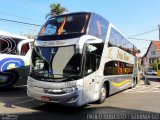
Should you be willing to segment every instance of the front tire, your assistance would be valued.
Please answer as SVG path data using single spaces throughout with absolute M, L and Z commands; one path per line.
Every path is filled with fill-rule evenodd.
M 0 73 L 0 74 L 7 77 L 7 79 L 3 82 L 0 83 L 0 88 L 3 89 L 7 89 L 11 87 L 12 87 L 12 86 L 18 79 L 18 74 L 16 72 L 12 71 L 6 71 L 8 72 Z
M 106 98 L 107 94 L 107 89 L 105 84 L 103 84 L 100 90 L 100 96 L 98 100 L 97 101 L 98 104 L 100 104 L 104 102 Z
M 131 88 L 134 88 L 137 84 L 137 79 L 135 77 L 132 82 L 132 84 Z

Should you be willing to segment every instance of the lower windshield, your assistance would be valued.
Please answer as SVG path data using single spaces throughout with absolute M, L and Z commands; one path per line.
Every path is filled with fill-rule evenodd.
M 34 74 L 35 76 L 49 78 L 68 78 L 75 77 L 80 75 L 81 61 L 81 54 L 77 53 L 75 53 L 75 46 L 66 46 L 64 47 L 36 47 L 33 49 L 32 56 L 32 61 L 31 74 Z

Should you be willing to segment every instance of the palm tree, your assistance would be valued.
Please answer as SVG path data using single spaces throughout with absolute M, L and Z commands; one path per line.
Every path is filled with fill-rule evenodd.
M 62 4 L 58 3 L 52 3 L 54 4 L 50 4 L 49 8 L 50 6 L 50 10 L 51 9 L 49 14 L 47 14 L 46 18 L 49 16 L 54 16 L 59 15 L 63 13 L 69 11 L 64 7 L 60 5 Z

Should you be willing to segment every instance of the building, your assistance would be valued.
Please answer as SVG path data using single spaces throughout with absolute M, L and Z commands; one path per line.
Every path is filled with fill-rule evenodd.
M 152 69 L 155 64 L 160 62 L 160 41 L 151 41 L 151 42 L 148 48 L 146 53 L 144 54 L 143 59 L 143 64 L 146 69 Z

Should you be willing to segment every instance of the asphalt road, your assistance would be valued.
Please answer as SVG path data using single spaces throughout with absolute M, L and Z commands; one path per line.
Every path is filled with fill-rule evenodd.
M 80 108 L 71 108 L 57 105 L 53 104 L 45 104 L 30 98 L 26 95 L 26 87 L 24 86 L 19 87 L 15 87 L 9 90 L 0 92 L 0 119 L 5 120 L 11 118 L 15 120 L 70 120 L 76 120 L 109 119 L 126 119 L 124 120 L 131 119 L 137 120 L 139 119 L 160 120 L 160 79 L 156 77 L 151 76 L 149 77 L 148 75 L 148 79 L 151 81 L 151 85 L 144 85 L 144 82 L 142 81 L 133 89 L 129 89 L 121 92 L 117 94 L 113 95 L 106 99 L 106 100 L 103 104 L 99 104 L 93 103 L 87 105 Z

